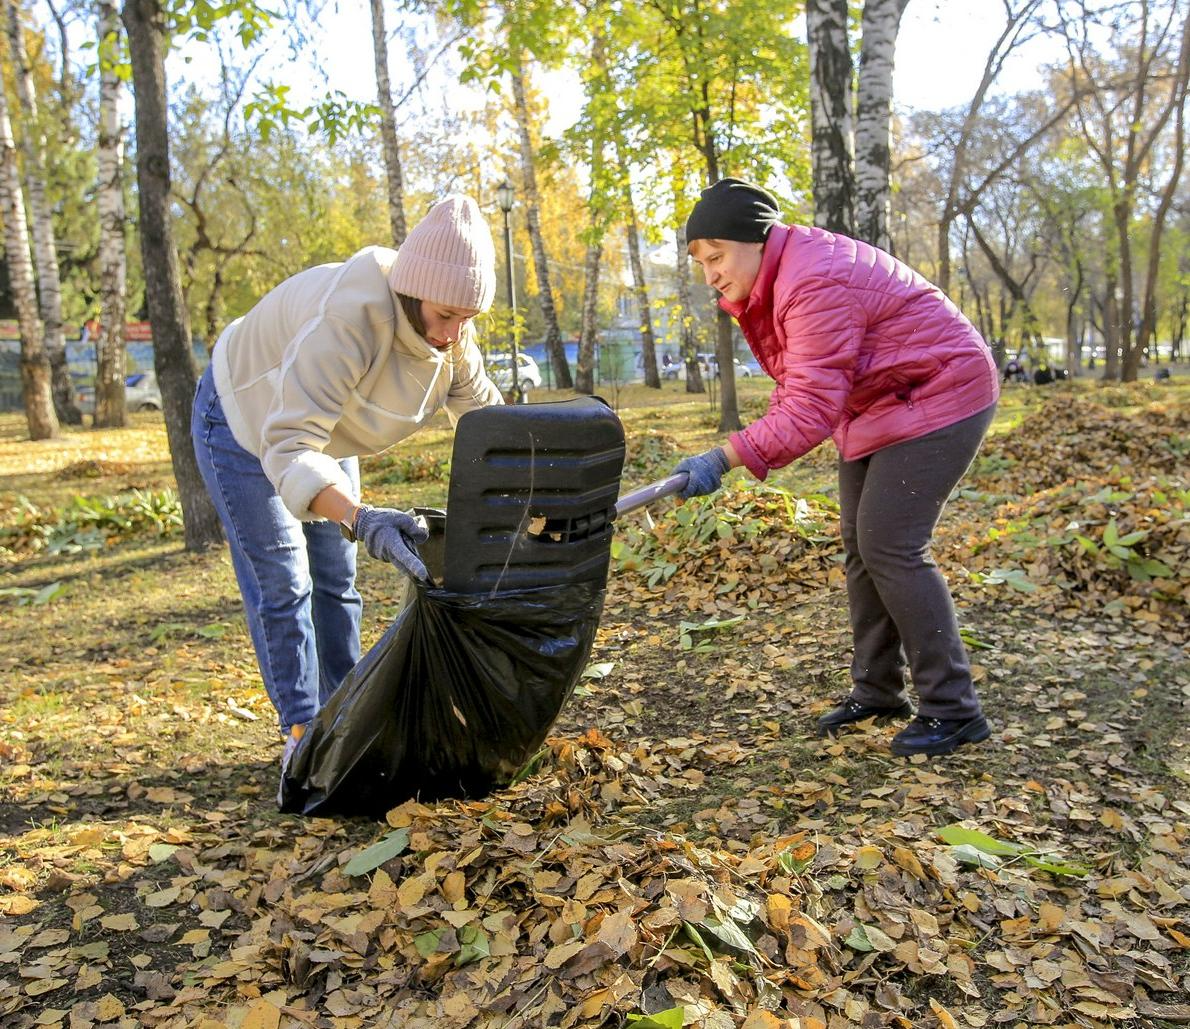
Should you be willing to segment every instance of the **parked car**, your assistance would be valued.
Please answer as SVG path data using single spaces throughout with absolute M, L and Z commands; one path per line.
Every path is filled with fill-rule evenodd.
M 491 354 L 486 361 L 486 367 L 490 378 L 503 392 L 512 389 L 512 371 L 511 354 Z M 538 363 L 527 354 L 518 353 L 518 384 L 522 390 L 541 387 L 543 379 Z
M 132 374 L 125 379 L 125 388 L 126 408 L 131 411 L 137 411 L 162 410 L 163 405 L 155 371 L 147 371 Z
M 698 354 L 701 369 L 704 375 L 709 374 L 713 370 L 715 377 L 719 377 L 719 371 L 717 357 L 714 353 L 705 352 Z M 755 373 L 752 367 L 742 361 L 738 357 L 733 360 L 734 373 L 736 378 L 751 378 Z
M 160 411 L 163 407 L 161 394 L 154 371 L 132 373 L 125 379 L 125 396 L 126 410 L 134 412 L 155 410 Z M 95 409 L 95 388 L 93 384 L 86 384 L 76 388 L 76 403 L 83 414 L 93 414 Z

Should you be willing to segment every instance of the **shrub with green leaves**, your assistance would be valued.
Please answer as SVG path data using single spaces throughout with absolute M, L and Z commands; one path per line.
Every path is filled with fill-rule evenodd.
M 182 509 L 174 489 L 167 488 L 157 491 L 135 489 L 129 492 L 107 497 L 76 497 L 62 508 L 40 508 L 24 497 L 18 499 L 15 522 L 0 529 L 0 554 L 26 554 L 46 551 L 52 554 L 67 554 L 97 550 L 118 541 L 146 535 L 171 536 L 182 529 Z

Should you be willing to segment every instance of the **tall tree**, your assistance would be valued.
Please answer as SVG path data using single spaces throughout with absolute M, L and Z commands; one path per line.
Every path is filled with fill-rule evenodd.
M 20 361 L 23 401 L 30 438 L 36 440 L 57 437 L 59 425 L 53 402 L 50 365 L 47 357 L 37 308 L 36 289 L 30 251 L 19 165 L 8 108 L 6 91 L 0 86 L 0 219 L 3 223 L 7 267 L 18 319 L 21 342 Z
M 793 179 L 800 178 L 800 116 L 804 99 L 805 47 L 789 36 L 788 25 L 801 5 L 779 0 L 752 7 L 745 19 L 732 5 L 708 4 L 701 0 L 652 0 L 642 8 L 649 16 L 635 31 L 640 45 L 634 48 L 633 61 L 622 73 L 635 112 L 663 154 L 692 146 L 699 156 L 704 182 L 710 184 L 729 174 L 764 182 L 779 165 Z M 731 432 L 740 426 L 734 371 L 735 332 L 730 317 L 714 303 L 712 310 L 716 327 L 715 347 L 721 387 L 720 432 Z
M 621 179 L 624 196 L 624 213 L 626 234 L 642 343 L 641 356 L 646 388 L 661 389 L 661 382 L 657 359 L 649 295 L 642 257 L 639 226 L 633 195 L 630 166 L 626 158 L 624 142 L 621 134 L 617 130 L 615 144 L 617 172 Z
M 907 0 L 868 0 L 863 4 L 858 82 L 854 81 L 851 46 L 848 39 L 849 7 L 847 0 L 808 0 L 806 10 L 807 39 L 810 53 L 810 93 L 813 170 L 814 220 L 817 226 L 863 239 L 883 248 L 892 248 L 887 219 L 891 200 L 890 171 L 890 142 L 895 44 Z
M 892 249 L 888 222 L 891 199 L 890 170 L 892 102 L 895 46 L 901 19 L 909 0 L 866 0 L 862 17 L 862 33 L 855 126 L 855 236 L 887 250 Z
M 1044 0 L 1004 0 L 1005 25 L 986 59 L 980 81 L 964 112 L 962 122 L 954 139 L 949 143 L 950 172 L 938 224 L 938 259 L 937 284 L 944 291 L 949 291 L 951 271 L 950 236 L 952 226 L 972 205 L 974 191 L 963 187 L 968 183 L 968 154 L 980 117 L 981 110 L 990 90 L 1011 55 L 1041 30 L 1034 17 Z M 1008 168 L 1020 153 L 1007 157 L 1003 166 Z M 985 176 L 983 182 L 989 185 L 991 177 Z
M 400 247 L 404 242 L 407 232 L 404 204 L 405 185 L 388 66 L 388 44 L 382 0 L 370 0 L 372 21 L 373 50 L 386 174 L 389 218 L 394 246 Z
M 849 13 L 847 0 L 806 0 L 806 20 L 810 70 L 811 144 L 814 190 L 814 224 L 829 231 L 850 234 L 854 232 L 855 213 L 854 140 L 852 122 L 852 63 L 847 30 Z
M 546 148 L 541 145 L 533 118 L 530 69 L 534 61 L 546 66 L 555 66 L 582 37 L 575 31 L 583 8 L 566 0 L 522 0 L 494 5 L 500 12 L 500 31 L 486 43 L 486 33 L 472 30 L 461 49 L 466 65 L 462 81 L 486 82 L 489 90 L 511 85 L 511 111 L 515 123 L 520 164 L 522 194 L 547 353 L 553 380 L 559 388 L 572 388 L 575 382 L 563 343 L 558 301 L 564 293 L 564 275 L 556 275 L 545 231 L 547 202 L 538 179 Z M 464 26 L 475 30 L 488 16 L 484 0 L 442 0 L 442 6 Z
M 1089 12 L 1082 0 L 1077 8 L 1059 1 L 1057 9 L 1066 43 L 1071 80 L 1085 87 L 1076 106 L 1076 121 L 1087 144 L 1101 168 L 1110 196 L 1118 266 L 1119 297 L 1108 297 L 1107 310 L 1117 312 L 1116 341 L 1107 356 L 1105 375 L 1115 375 L 1117 355 L 1121 380 L 1136 380 L 1143 350 L 1141 334 L 1152 329 L 1153 319 L 1137 309 L 1133 235 L 1143 179 L 1148 174 L 1173 118 L 1176 136 L 1181 134 L 1190 68 L 1190 17 L 1181 3 L 1150 0 L 1105 4 Z M 1116 61 L 1102 59 L 1096 47 L 1101 22 L 1106 21 L 1120 56 Z M 1159 200 L 1154 214 L 1157 244 L 1170 204 Z M 1176 188 L 1184 155 L 1179 146 L 1169 182 Z M 1155 259 L 1145 271 L 1156 277 Z M 1147 273 L 1142 295 L 1151 293 Z
M 698 359 L 696 342 L 692 329 L 692 313 L 690 291 L 688 244 L 684 221 L 679 221 L 675 234 L 678 307 L 677 313 L 680 347 L 686 374 L 686 392 L 704 392 L 705 388 L 702 382 L 700 363 Z
M 553 374 L 553 378 L 559 388 L 570 389 L 574 384 L 564 347 L 556 309 L 545 243 L 541 225 L 541 201 L 536 172 L 536 155 L 526 94 L 526 76 L 523 54 L 516 54 L 510 72 L 517 126 L 526 219 L 534 261 L 539 300 L 546 329 L 546 349 Z
M 603 191 L 592 191 L 592 210 L 600 209 L 605 222 L 619 221 L 624 223 L 641 339 L 640 359 L 646 386 L 659 389 L 661 384 L 656 355 L 648 290 L 641 253 L 640 235 L 632 184 L 632 170 L 627 158 L 628 148 L 625 136 L 627 117 L 622 107 L 620 93 L 606 48 L 598 48 L 592 84 L 592 95 L 578 129 L 594 138 L 606 139 L 611 161 L 599 160 L 603 179 Z M 596 36 L 615 39 L 620 26 L 612 8 L 605 5 L 594 8 L 592 20 L 597 19 Z
M 97 203 L 100 223 L 100 327 L 96 345 L 97 370 L 93 427 L 118 427 L 126 424 L 124 377 L 126 363 L 125 348 L 126 251 L 124 230 L 125 214 L 122 168 L 123 139 L 119 112 L 120 80 L 117 68 L 119 22 L 115 3 L 111 0 L 97 2 L 100 99 L 97 147 L 98 157 Z
M 614 94 L 610 96 L 607 86 L 606 44 L 602 32 L 597 30 L 593 38 L 591 69 L 587 82 L 587 106 L 591 113 L 590 122 L 594 129 L 590 134 L 590 195 L 588 203 L 590 222 L 586 231 L 587 249 L 584 265 L 584 284 L 582 318 L 574 389 L 579 393 L 590 394 L 594 392 L 594 361 L 598 332 L 596 321 L 600 268 L 605 235 L 608 227 L 608 192 L 606 178 L 605 141 L 601 127 L 607 124 L 607 115 L 599 109 L 614 103 Z
M 32 220 L 31 224 L 38 280 L 38 294 L 45 339 L 45 349 L 50 361 L 55 406 L 59 419 L 68 424 L 81 424 L 82 416 L 77 405 L 67 363 L 63 322 L 61 284 L 52 214 L 46 191 L 45 170 L 47 165 L 45 139 L 40 124 L 32 69 L 26 51 L 20 10 L 15 0 L 4 0 L 15 84 L 24 129 L 21 138 L 24 155 L 24 175 Z
M 166 32 L 165 13 L 160 0 L 126 0 L 121 14 L 131 53 L 135 107 L 141 243 L 149 318 L 153 330 L 154 362 L 161 390 L 172 464 L 183 511 L 185 546 L 190 550 L 203 550 L 223 540 L 219 519 L 199 473 L 190 435 L 190 416 L 197 378 L 182 292 L 178 258 L 170 220 L 170 168 L 164 52 Z

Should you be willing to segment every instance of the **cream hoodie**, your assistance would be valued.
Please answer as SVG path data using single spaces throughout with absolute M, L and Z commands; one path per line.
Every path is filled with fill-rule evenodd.
M 288 510 L 301 520 L 317 520 L 308 505 L 325 487 L 333 485 L 351 497 L 353 490 L 336 459 L 380 452 L 412 434 L 445 406 L 453 424 L 466 411 L 503 402 L 500 392 L 488 377 L 470 326 L 457 344 L 444 351 L 436 350 L 413 330 L 387 280 L 396 250 L 370 246 L 343 263 L 317 266 L 283 281 L 223 332 L 212 353 L 213 379 L 232 433 L 241 446 L 256 455 Z

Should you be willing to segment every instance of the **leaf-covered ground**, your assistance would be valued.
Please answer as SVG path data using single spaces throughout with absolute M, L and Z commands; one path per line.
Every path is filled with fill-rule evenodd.
M 396 807 L 382 824 L 278 816 L 273 804 L 280 745 L 256 672 L 226 553 L 186 556 L 175 529 L 162 423 L 146 415 L 122 432 L 74 433 L 53 444 L 22 443 L 16 420 L 0 423 L 0 1025 L 582 1026 L 634 1024 L 768 1027 L 1069 1025 L 1162 1026 L 1190 1024 L 1190 674 L 1186 660 L 1190 540 L 1186 388 L 1172 387 L 1017 389 L 1006 396 L 992 437 L 945 514 L 936 551 L 952 582 L 995 738 L 942 760 L 898 760 L 887 749 L 893 727 L 869 726 L 827 742 L 812 736 L 813 718 L 847 689 L 848 640 L 828 447 L 774 478 L 778 489 L 735 486 L 711 504 L 657 512 L 623 527 L 593 664 L 527 779 L 482 801 Z M 629 483 L 663 475 L 676 451 L 714 440 L 714 416 L 671 386 L 658 405 L 628 391 Z M 364 467 L 372 495 L 407 503 L 442 502 L 450 435 L 437 427 Z M 361 562 L 368 642 L 392 619 L 399 589 L 385 568 Z M 745 406 L 755 415 L 764 395 L 746 383 Z

